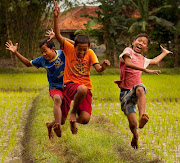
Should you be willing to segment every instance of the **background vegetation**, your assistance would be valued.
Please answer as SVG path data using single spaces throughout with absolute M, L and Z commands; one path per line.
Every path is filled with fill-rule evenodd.
M 152 38 L 152 46 L 149 47 L 148 57 L 153 57 L 159 54 L 160 49 L 159 46 L 161 44 L 167 48 L 172 50 L 175 53 L 171 56 L 166 57 L 166 66 L 171 67 L 179 67 L 179 58 L 180 52 L 179 48 L 180 42 L 180 0 L 129 0 L 125 1 L 123 0 L 92 0 L 92 4 L 97 4 L 100 10 L 97 11 L 98 17 L 89 16 L 92 20 L 86 26 L 87 30 L 85 32 L 99 41 L 99 45 L 103 43 L 106 47 L 106 57 L 110 60 L 112 65 L 117 65 L 119 53 L 121 53 L 125 46 L 129 46 L 133 38 L 137 33 L 146 32 Z M 0 9 L 2 14 L 0 16 L 0 48 L 1 52 L 0 57 L 9 57 L 4 47 L 5 41 L 10 39 L 14 42 L 18 42 L 21 53 L 27 58 L 32 59 L 36 57 L 38 48 L 37 45 L 38 41 L 43 37 L 45 31 L 53 26 L 52 16 L 53 0 L 49 0 L 45 1 L 41 0 L 40 1 L 34 0 L 2 0 L 0 3 Z M 72 1 L 66 0 L 58 1 L 60 6 L 64 10 L 82 4 L 77 0 Z M 97 23 L 101 25 L 100 29 L 93 30 L 92 27 Z M 13 60 L 14 66 L 18 66 L 17 61 L 12 54 L 11 59 Z

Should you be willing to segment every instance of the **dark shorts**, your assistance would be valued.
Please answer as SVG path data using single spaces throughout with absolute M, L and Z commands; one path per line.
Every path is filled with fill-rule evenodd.
M 78 113 L 79 115 L 80 111 L 85 111 L 89 113 L 91 116 L 92 108 L 91 104 L 92 102 L 92 94 L 90 90 L 88 89 L 87 95 L 85 97 L 79 106 L 77 114 Z M 74 99 L 74 95 L 76 94 L 77 90 L 77 89 L 81 84 L 70 82 L 66 82 L 68 83 L 64 83 L 64 91 L 63 89 L 64 94 L 66 94 L 71 101 Z
M 126 116 L 131 113 L 136 113 L 136 109 L 137 99 L 138 99 L 136 95 L 136 89 L 139 87 L 143 87 L 145 91 L 145 95 L 147 91 L 145 85 L 143 84 L 137 84 L 139 85 L 135 85 L 132 89 L 121 89 L 120 98 L 119 97 L 121 104 L 121 109 L 124 113 Z
M 49 89 L 49 92 L 52 99 L 53 99 L 54 94 L 55 95 L 59 95 L 62 101 L 61 109 L 62 111 L 62 115 L 65 117 L 67 117 L 68 113 L 70 109 L 70 100 L 62 90 L 58 89 Z

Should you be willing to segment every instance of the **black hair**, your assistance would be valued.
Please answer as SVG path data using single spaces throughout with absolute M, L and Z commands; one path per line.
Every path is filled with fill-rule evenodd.
M 56 47 L 55 46 L 55 45 L 53 40 L 47 41 L 51 38 L 48 37 L 43 39 L 39 42 L 39 48 L 41 48 L 45 43 L 47 47 L 51 49 Z
M 137 35 L 134 39 L 135 40 L 140 37 L 146 37 L 148 40 L 148 47 L 151 41 L 149 37 L 146 33 L 141 33 Z
M 74 47 L 78 46 L 76 45 L 79 44 L 88 44 L 89 47 L 90 45 L 90 40 L 88 35 L 83 34 L 79 34 L 75 36 L 74 40 L 75 42 Z

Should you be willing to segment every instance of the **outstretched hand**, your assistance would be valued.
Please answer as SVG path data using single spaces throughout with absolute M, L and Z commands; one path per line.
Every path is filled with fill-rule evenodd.
M 160 45 L 160 46 L 163 52 L 167 53 L 165 54 L 170 54 L 168 53 L 172 54 L 174 53 L 162 47 L 164 46 Z
M 145 69 L 145 71 L 143 72 L 150 73 L 154 73 L 158 75 L 160 74 L 158 73 L 162 73 L 161 72 L 160 70 L 153 70 Z
M 52 28 L 51 29 L 51 30 L 46 31 L 46 32 L 45 36 L 50 38 L 48 41 L 48 42 L 53 39 L 55 38 L 55 34 Z
M 60 9 L 58 5 L 57 1 L 54 1 L 54 16 L 57 17 L 58 17 L 59 13 L 60 13 Z
M 9 41 L 5 43 L 6 49 L 12 52 L 13 53 L 15 53 L 17 50 L 18 44 L 17 42 L 14 46 L 11 40 L 9 40 Z

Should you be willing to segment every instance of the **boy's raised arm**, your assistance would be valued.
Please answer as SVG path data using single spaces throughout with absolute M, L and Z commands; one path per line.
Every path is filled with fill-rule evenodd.
M 151 58 L 150 64 L 153 65 L 157 64 L 168 54 L 172 54 L 174 53 L 164 48 L 160 45 L 161 49 L 162 49 L 162 53 L 156 57 L 152 59 Z
M 58 18 L 60 11 L 60 9 L 57 3 L 57 1 L 54 1 L 54 27 L 56 39 L 57 39 L 61 46 L 63 46 L 64 40 L 64 39 L 60 33 L 60 29 L 58 23 Z
M 159 75 L 160 71 L 161 70 L 150 70 L 143 67 L 137 65 L 131 62 L 131 58 L 129 56 L 125 55 L 124 54 L 123 60 L 124 58 L 125 64 L 126 66 L 130 68 L 142 71 L 146 73 L 154 73 L 158 75 Z
M 10 42 L 6 42 L 5 47 L 6 45 L 6 49 L 10 51 L 18 57 L 20 61 L 28 67 L 31 67 L 32 66 L 29 60 L 21 55 L 17 50 L 18 43 L 17 42 L 14 46 L 12 42 L 13 41 L 8 41 Z

